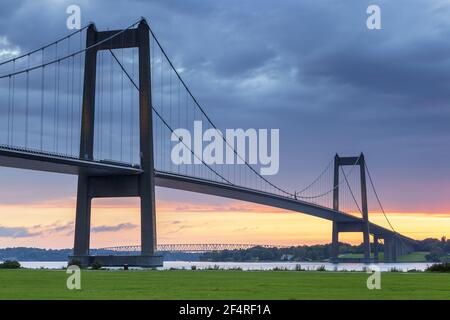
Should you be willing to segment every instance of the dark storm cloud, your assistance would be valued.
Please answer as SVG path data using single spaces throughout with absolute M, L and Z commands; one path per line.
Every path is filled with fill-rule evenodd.
M 345 48 L 319 55 L 309 60 L 307 65 L 303 69 L 308 76 L 315 77 L 329 77 L 333 82 L 345 84 L 385 96 L 390 95 L 405 97 L 414 103 L 416 98 L 418 103 L 424 102 L 435 103 L 448 101 L 449 95 L 447 88 L 450 78 L 448 71 L 450 65 L 450 61 L 441 53 L 450 51 L 450 44 L 446 43 L 447 34 L 443 34 L 438 38 L 433 40 L 427 39 L 419 39 L 409 45 L 401 45 L 395 48 L 386 47 L 382 44 L 378 46 L 369 43 L 366 47 L 355 50 L 349 50 Z M 433 52 L 438 46 L 440 51 Z
M 9 1 L 5 0 L 7 1 L 2 1 L 1 5 L 2 9 L 0 12 L 0 17 L 3 19 L 10 18 L 12 14 L 13 15 L 17 14 L 17 13 L 25 3 L 25 0 Z
M 450 6 L 448 2 L 424 0 L 378 1 L 382 15 L 382 31 L 369 31 L 366 27 L 366 8 L 372 1 L 202 1 L 37 1 L 7 2 L 1 9 L 0 36 L 6 36 L 12 47 L 20 47 L 22 51 L 37 47 L 65 33 L 65 7 L 78 2 L 82 10 L 83 23 L 95 21 L 99 29 L 124 27 L 141 16 L 145 16 L 197 97 L 221 127 L 258 127 L 281 128 L 281 171 L 274 181 L 296 187 L 312 180 L 335 152 L 350 153 L 365 151 L 377 170 L 381 187 L 389 194 L 407 185 L 403 196 L 388 198 L 389 204 L 415 208 L 423 201 L 416 196 L 421 193 L 420 183 L 445 182 L 450 178 L 450 170 L 444 159 L 449 157 L 450 116 L 449 93 Z M 442 190 L 426 191 L 429 202 L 448 204 L 448 197 Z M 431 154 L 435 159 L 433 168 L 425 165 Z

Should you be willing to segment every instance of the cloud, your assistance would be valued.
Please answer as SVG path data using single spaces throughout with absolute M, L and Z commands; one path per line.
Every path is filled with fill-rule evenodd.
M 212 203 L 194 204 L 187 202 L 180 203 L 171 201 L 173 202 L 168 201 L 160 202 L 157 206 L 157 211 L 180 212 L 194 212 L 198 213 L 225 212 L 272 212 L 286 212 L 286 210 L 260 205 L 231 200 L 226 201 L 221 201 L 219 205 Z
M 21 227 L 8 227 L 0 226 L 0 237 L 15 238 L 25 238 L 34 237 L 38 236 L 42 234 L 41 232 L 33 232 L 28 229 L 29 228 Z
M 0 226 L 0 238 L 19 238 L 46 237 L 50 237 L 58 235 L 65 236 L 72 236 L 74 232 L 74 222 L 70 222 L 64 223 L 57 222 L 47 225 L 37 225 L 29 227 L 17 226 Z M 115 225 L 103 225 L 90 228 L 92 233 L 115 232 L 134 229 L 138 227 L 136 224 L 128 223 L 123 223 Z
M 116 232 L 126 230 L 134 229 L 138 227 L 136 224 L 128 223 L 120 223 L 122 224 L 115 225 L 111 225 L 109 226 L 105 225 L 94 227 L 91 228 L 91 232 L 95 233 L 110 232 Z
M 69 222 L 65 224 L 61 224 L 58 222 L 56 222 L 50 225 L 42 227 L 44 233 L 49 234 L 58 234 L 62 233 L 66 235 L 70 235 L 73 234 L 74 230 L 74 222 Z
M 45 237 L 49 236 L 58 235 L 72 235 L 74 231 L 74 222 L 61 223 L 57 221 L 53 223 L 46 225 L 36 225 L 28 227 L 22 226 L 0 226 L 0 237 L 11 238 L 25 238 L 41 236 Z

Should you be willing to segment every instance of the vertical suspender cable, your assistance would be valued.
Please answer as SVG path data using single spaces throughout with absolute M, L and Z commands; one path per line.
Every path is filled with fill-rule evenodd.
M 173 123 L 172 116 L 172 93 L 172 72 L 169 68 L 169 123 Z M 170 145 L 170 140 L 168 139 L 166 139 L 167 143 L 167 147 L 166 151 L 168 152 Z M 167 160 L 169 161 L 169 171 L 172 171 L 172 162 L 171 160 Z
M 68 155 L 69 141 L 69 130 L 70 132 L 69 125 L 69 101 L 70 81 L 70 58 L 68 58 L 67 61 L 67 71 L 66 75 L 67 79 L 66 84 L 66 113 L 66 119 L 64 131 L 65 131 L 65 154 Z M 71 43 L 70 38 L 68 38 L 68 51 L 67 55 L 71 54 L 70 53 L 70 49 Z
M 54 90 L 54 100 L 53 121 L 53 146 L 54 152 L 56 152 L 57 144 L 57 134 L 56 130 L 57 114 L 57 100 L 58 100 L 57 96 L 58 78 L 58 67 L 59 61 L 58 63 L 55 67 L 55 73 L 54 78 L 55 80 L 54 85 L 55 83 Z M 56 43 L 55 48 L 55 59 L 59 58 L 58 57 L 58 43 Z
M 83 71 L 82 64 L 82 53 L 80 53 L 79 56 L 79 64 L 78 68 L 79 72 L 78 71 L 79 76 L 78 83 L 79 84 L 78 91 L 78 112 L 77 123 L 77 127 L 80 131 L 77 130 L 77 136 L 76 134 L 77 140 L 76 139 L 77 143 L 80 140 L 78 140 L 81 134 L 81 120 L 82 100 L 83 84 L 82 69 Z M 82 38 L 83 34 L 81 31 L 79 34 L 79 50 L 81 51 L 83 46 L 82 43 Z
M 163 98 L 164 92 L 164 86 L 163 67 L 163 56 L 161 52 L 160 53 L 161 62 L 160 71 L 160 79 L 161 77 L 160 86 L 161 97 L 160 100 L 161 100 L 160 105 L 161 110 L 160 111 L 163 116 L 164 108 L 164 96 Z M 163 153 L 163 126 L 161 123 L 161 133 L 160 138 L 161 140 L 160 147 L 161 169 L 163 170 L 165 169 Z
M 98 99 L 99 103 L 98 108 L 98 116 L 97 120 L 98 124 L 98 137 L 97 141 L 98 145 L 98 155 L 99 159 L 102 159 L 102 154 L 103 156 L 102 149 L 103 151 L 102 139 L 103 127 L 102 123 L 103 113 L 103 98 L 102 94 L 103 88 L 103 61 L 102 56 L 103 56 L 101 52 L 99 52 L 99 56 L 98 57 L 99 61 L 98 76 L 99 86 Z
M 106 67 L 105 69 L 106 60 L 104 55 L 102 52 L 101 57 L 101 80 L 102 84 L 101 89 L 101 117 L 100 124 L 101 130 L 100 137 L 101 155 L 101 159 L 104 159 L 106 157 L 105 152 L 104 152 L 106 148 L 105 146 L 106 142 L 104 141 L 106 124 L 105 123 L 106 116 L 105 115 L 105 108 L 106 110 L 105 103 L 106 105 L 105 101 L 106 79 L 105 81 L 106 73 Z
M 56 109 L 56 131 L 55 135 L 56 145 L 56 153 L 59 153 L 59 141 L 58 137 L 59 131 L 59 112 L 60 106 L 59 108 L 60 92 L 60 60 L 58 60 L 57 65 L 57 79 L 56 84 L 57 82 L 57 90 L 56 88 L 57 96 L 57 102 L 55 107 Z
M 178 128 L 182 127 L 181 126 L 181 92 L 181 85 L 179 81 L 178 83 L 178 106 L 177 110 L 178 116 Z M 178 167 L 178 174 L 180 174 L 181 164 L 180 164 L 176 167 Z
M 122 71 L 121 84 L 121 97 L 120 112 L 121 116 L 120 117 L 121 121 L 120 128 L 120 160 L 123 161 L 123 125 L 124 105 L 124 75 Z M 122 56 L 121 57 L 122 63 L 123 65 L 124 55 L 124 51 L 123 47 L 121 51 Z
M 74 119 L 74 93 L 75 73 L 75 56 L 72 56 L 72 66 L 71 77 L 72 75 L 71 84 L 71 102 L 70 121 L 70 155 L 73 155 L 73 141 Z
M 131 139 L 130 148 L 130 159 L 132 164 L 134 164 L 134 128 L 133 130 L 134 124 L 134 107 L 135 109 L 134 100 L 134 95 L 133 86 L 131 83 L 130 85 L 131 100 L 130 121 L 130 141 Z M 135 50 L 133 49 L 131 50 L 132 54 L 132 77 L 134 80 L 135 76 Z
M 13 145 L 14 135 L 14 128 L 15 110 L 15 76 L 13 76 L 12 83 L 12 114 L 11 125 L 12 129 L 11 134 L 11 139 L 10 143 L 11 147 Z M 13 72 L 15 72 L 15 61 L 17 60 L 13 60 Z
M 27 69 L 26 74 L 26 104 L 25 109 L 26 107 L 25 114 L 25 147 L 27 150 L 28 146 L 28 139 L 29 119 L 29 72 Z M 30 67 L 30 57 L 28 54 L 27 58 L 27 62 L 28 70 Z
M 151 95 L 150 95 L 152 100 L 150 102 L 151 107 L 153 107 L 153 98 L 155 85 L 154 82 L 154 62 L 155 58 L 154 54 L 155 52 L 154 47 L 154 41 L 152 36 L 150 34 L 149 42 L 150 40 L 150 48 L 151 52 L 150 59 L 150 68 L 151 86 L 150 91 L 151 89 Z M 157 162 L 155 155 L 155 149 L 157 149 L 157 143 L 158 139 L 157 134 L 157 125 L 156 121 L 153 121 L 153 127 L 152 129 L 154 142 L 156 139 L 156 143 L 154 143 L 153 148 L 154 165 L 156 168 L 158 167 L 156 162 Z M 153 117 L 153 112 L 151 116 Z
M 114 112 L 113 108 L 114 98 L 113 93 L 114 95 L 113 72 L 113 58 L 114 57 L 110 56 L 109 73 L 109 109 L 108 107 L 109 113 L 109 123 L 108 127 L 109 143 L 109 159 L 112 160 L 113 148 L 112 142 L 113 142 L 112 138 L 113 120 L 113 112 Z
M 186 129 L 190 130 L 189 129 L 189 124 L 188 108 L 189 100 L 187 90 L 185 93 L 185 111 Z M 191 166 L 186 166 L 186 175 L 190 174 L 189 173 L 188 168 Z
M 12 87 L 11 83 L 12 81 L 11 76 L 9 76 L 8 81 L 8 87 L 9 91 L 8 98 L 8 116 L 7 135 L 7 145 L 10 145 L 10 139 L 11 121 L 11 95 Z
M 44 99 L 45 79 L 45 65 L 42 69 L 41 82 L 41 96 L 40 115 L 40 151 L 43 151 L 43 138 L 44 118 Z M 44 64 L 44 56 L 45 52 L 43 51 L 46 49 L 42 49 L 42 52 L 41 63 Z

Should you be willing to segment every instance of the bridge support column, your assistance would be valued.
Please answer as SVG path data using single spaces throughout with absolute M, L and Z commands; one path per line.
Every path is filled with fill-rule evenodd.
M 151 93 L 150 34 L 149 27 L 146 21 L 142 20 L 136 29 L 123 30 L 119 41 L 112 36 L 119 31 L 97 32 L 95 26 L 91 25 L 87 31 L 86 47 L 91 47 L 86 52 L 83 96 L 80 158 L 93 160 L 95 101 L 96 55 L 99 50 L 137 47 L 139 56 L 139 118 L 140 150 L 140 165 L 142 174 L 134 176 L 88 176 L 81 172 L 79 176 L 78 185 L 74 254 L 71 259 L 79 261 L 83 266 L 87 266 L 96 261 L 104 265 L 112 266 L 125 264 L 146 267 L 153 267 L 162 266 L 162 257 L 154 255 L 156 250 L 155 181 L 153 151 L 153 135 Z M 125 197 L 136 196 L 140 197 L 141 211 L 141 256 L 89 256 L 89 249 L 91 206 L 91 200 L 96 197 Z
M 333 224 L 331 252 L 331 256 L 330 258 L 332 262 L 338 262 L 339 232 L 363 232 L 364 263 L 370 263 L 371 259 L 370 236 L 368 212 L 367 195 L 365 171 L 365 164 L 364 155 L 362 154 L 358 157 L 340 157 L 336 154 L 334 161 L 333 201 L 333 208 L 335 211 L 339 211 L 339 187 L 340 183 L 339 176 L 339 170 L 341 166 L 353 166 L 358 165 L 360 168 L 361 192 L 361 204 L 363 223 L 361 224 L 353 224 L 339 223 L 335 217 Z
M 377 263 L 379 262 L 379 239 L 377 235 L 375 235 L 373 236 L 373 240 L 374 246 L 373 244 L 374 258 L 374 262 Z
M 396 240 L 394 236 L 388 236 L 384 238 L 384 262 L 390 263 L 398 261 L 397 260 L 397 249 Z
M 89 256 L 90 232 L 91 210 L 91 198 L 89 194 L 89 186 L 88 177 L 84 175 L 80 175 L 78 179 L 78 186 L 77 197 L 76 210 L 75 231 L 74 252 L 74 256 L 85 257 Z
M 330 259 L 332 263 L 338 263 L 339 258 L 339 227 L 338 222 L 334 219 L 332 226 L 332 238 L 331 251 L 331 255 Z M 333 194 L 333 209 L 337 211 L 339 210 L 339 170 L 340 160 L 338 155 L 336 153 L 334 161 L 334 174 L 333 187 L 334 185 Z
M 86 51 L 85 60 L 84 76 L 83 99 L 80 145 L 80 159 L 93 160 L 94 136 L 95 102 L 95 86 L 96 72 L 97 52 L 96 48 Z M 78 183 L 76 212 L 75 229 L 74 256 L 80 257 L 80 260 L 84 260 L 89 256 L 90 234 L 91 204 L 91 198 L 89 192 L 89 177 L 81 172 L 78 177 Z M 86 40 L 86 47 L 92 47 L 96 42 L 97 31 L 95 25 L 91 24 L 87 29 Z
M 139 46 L 139 82 L 140 94 L 139 98 L 140 130 L 140 161 L 143 172 L 140 178 L 141 216 L 141 255 L 153 255 L 156 249 L 156 233 L 155 184 L 154 171 L 152 119 L 151 96 L 150 52 L 149 37 L 149 28 L 146 22 L 142 21 L 139 25 L 137 30 Z
M 364 222 L 363 231 L 364 255 L 364 263 L 370 263 L 371 261 L 370 234 L 369 225 L 368 211 L 367 194 L 366 184 L 365 167 L 365 161 L 364 156 L 361 152 L 359 159 L 360 172 L 361 190 L 361 196 L 362 214 Z
M 339 229 L 338 224 L 337 222 L 333 222 L 332 231 L 332 235 L 331 254 L 330 261 L 333 263 L 338 263 L 339 261 Z
M 392 262 L 397 262 L 397 259 L 399 255 L 398 245 L 398 241 L 394 236 L 391 242 L 391 252 Z

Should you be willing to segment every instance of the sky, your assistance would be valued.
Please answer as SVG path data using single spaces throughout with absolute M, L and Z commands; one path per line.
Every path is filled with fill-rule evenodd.
M 280 172 L 270 179 L 291 190 L 310 183 L 336 154 L 351 155 L 363 152 L 374 176 L 384 206 L 396 230 L 414 238 L 439 237 L 450 231 L 450 124 L 450 80 L 448 52 L 450 48 L 450 0 L 349 1 L 214 1 L 210 0 L 144 1 L 60 1 L 56 0 L 26 1 L 0 1 L 0 62 L 12 51 L 26 52 L 68 33 L 66 7 L 72 4 L 80 5 L 83 25 L 93 20 L 99 30 L 123 28 L 144 15 L 196 96 L 219 126 L 233 128 L 280 128 Z M 222 243 L 301 244 L 328 243 L 331 238 L 331 224 L 327 221 L 299 214 L 237 201 L 157 188 L 157 217 L 158 239 L 159 243 Z M 72 247 L 76 189 L 76 177 L 0 168 L 0 246 Z M 139 243 L 139 215 L 137 199 L 109 200 L 95 200 L 92 218 L 92 247 L 112 246 Z M 367 30 L 367 6 L 377 4 L 381 9 L 382 30 Z M 370 221 L 387 225 L 379 210 L 371 213 Z M 360 241 L 360 234 L 347 234 L 342 239 L 356 243 Z

